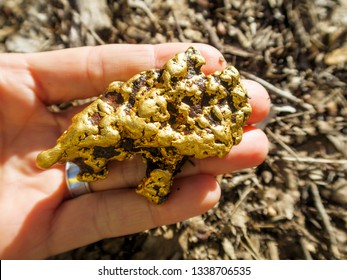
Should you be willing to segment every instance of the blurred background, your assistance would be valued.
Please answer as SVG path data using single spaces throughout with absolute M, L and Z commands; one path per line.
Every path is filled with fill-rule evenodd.
M 0 0 L 0 52 L 37 52 L 84 46 L 90 46 L 114 43 L 151 44 L 170 42 L 199 42 L 213 45 L 223 53 L 228 63 L 236 66 L 241 72 L 243 77 L 256 80 L 269 91 L 273 104 L 269 118 L 259 125 L 270 138 L 270 154 L 262 165 L 233 174 L 224 174 L 218 177 L 222 190 L 222 197 L 218 205 L 203 215 L 175 224 L 128 236 L 108 239 L 52 257 L 52 259 L 347 259 L 347 103 L 346 98 L 347 66 L 347 0 L 317 0 L 216 0 L 143 0 L 100 1 L 84 0 Z

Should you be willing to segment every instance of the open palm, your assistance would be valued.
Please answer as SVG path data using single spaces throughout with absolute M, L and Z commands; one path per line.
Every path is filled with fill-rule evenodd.
M 194 160 L 196 164 L 185 166 L 179 177 L 175 180 L 173 192 L 168 201 L 159 206 L 148 203 L 146 199 L 135 194 L 134 188 L 143 176 L 145 167 L 139 157 L 123 162 L 114 162 L 110 164 L 110 174 L 107 179 L 90 184 L 94 192 L 74 199 L 69 199 L 65 182 L 64 165 L 57 165 L 44 171 L 37 168 L 35 162 L 37 153 L 54 145 L 57 138 L 69 125 L 72 116 L 82 108 L 75 108 L 62 113 L 52 113 L 46 107 L 50 105 L 98 95 L 114 80 L 126 80 L 138 72 L 149 69 L 162 67 L 165 61 L 178 52 L 183 51 L 189 46 L 185 44 L 165 44 L 156 46 L 148 45 L 110 45 L 98 47 L 88 47 L 34 54 L 0 54 L 0 257 L 16 259 L 23 258 L 43 258 L 106 238 L 134 233 L 165 224 L 170 224 L 203 213 L 217 203 L 220 195 L 220 189 L 213 176 L 256 165 L 262 162 L 267 152 L 267 140 L 262 131 L 251 126 L 245 128 L 244 140 L 223 159 L 213 158 L 202 160 Z M 265 90 L 259 85 L 250 81 L 243 81 L 249 92 L 253 112 L 248 123 L 253 124 L 265 118 L 269 109 L 269 99 Z M 202 69 L 208 73 L 225 67 L 225 63 L 218 51 L 208 45 L 196 45 L 208 62 Z

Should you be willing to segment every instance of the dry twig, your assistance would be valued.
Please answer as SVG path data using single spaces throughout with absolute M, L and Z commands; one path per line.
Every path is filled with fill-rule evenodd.
M 315 183 L 310 183 L 310 189 L 313 196 L 314 202 L 317 210 L 322 220 L 324 226 L 328 234 L 330 242 L 330 248 L 333 255 L 336 259 L 340 259 L 340 253 L 337 246 L 337 242 L 332 225 L 331 226 L 330 218 L 325 209 L 320 196 L 319 193 L 318 188 Z
M 253 80 L 264 86 L 264 87 L 280 96 L 285 98 L 293 102 L 298 104 L 304 108 L 308 110 L 312 110 L 313 108 L 314 107 L 310 104 L 306 103 L 302 100 L 296 97 L 289 92 L 278 88 L 273 85 L 270 83 L 264 80 L 259 77 L 247 72 L 241 70 L 241 74 L 245 76 L 245 77 Z
M 224 47 L 223 46 L 216 32 L 215 28 L 213 28 L 209 22 L 204 18 L 202 14 L 197 14 L 196 17 L 197 21 L 202 25 L 207 32 L 208 32 L 211 43 L 213 46 L 220 50 Z
M 286 156 L 280 157 L 284 160 L 288 161 L 303 162 L 308 163 L 325 164 L 332 164 L 347 165 L 347 160 L 343 159 L 330 159 L 320 158 L 304 157 L 300 157 L 296 155 L 292 157 L 288 156 Z
M 89 26 L 89 25 L 84 23 L 81 19 L 81 15 L 76 12 L 77 11 L 72 11 L 73 15 L 79 18 L 80 18 L 81 21 L 81 25 L 87 29 L 93 37 L 97 43 L 101 44 L 99 45 L 104 45 L 106 44 L 104 40 L 103 41 L 97 33 L 96 33 L 94 29 Z
M 305 238 L 304 237 L 300 237 L 299 242 L 300 240 L 300 244 L 304 254 L 306 260 L 312 260 L 312 257 L 308 249 L 307 248 L 307 242 Z
M 271 136 L 279 145 L 295 158 L 298 160 L 299 160 L 299 158 L 296 152 L 286 144 L 274 133 L 268 128 L 265 129 L 265 130 L 267 134 Z
M 76 1 L 80 16 L 81 21 L 90 31 L 96 32 L 104 29 L 108 30 L 112 28 L 112 23 L 109 15 L 109 11 L 106 0 L 99 1 L 87 0 L 78 0 Z
M 243 235 L 247 243 L 248 244 L 243 243 L 241 239 L 241 243 L 248 252 L 257 260 L 262 260 L 263 258 L 258 251 L 248 236 L 245 228 L 241 228 Z
M 133 8 L 137 8 L 143 10 L 150 20 L 151 22 L 158 31 L 160 28 L 156 18 L 150 9 L 147 5 L 146 2 L 137 0 L 128 0 L 127 2 L 129 6 L 129 7 Z
M 236 203 L 231 213 L 230 212 L 230 217 L 232 217 L 236 212 L 239 207 L 249 194 L 253 191 L 254 191 L 254 190 L 253 186 L 247 186 L 247 187 L 242 193 L 239 199 Z

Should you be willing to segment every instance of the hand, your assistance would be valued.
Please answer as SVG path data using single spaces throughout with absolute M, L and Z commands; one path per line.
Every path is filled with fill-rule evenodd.
M 130 234 L 166 224 L 171 224 L 205 212 L 219 201 L 220 189 L 215 179 L 215 175 L 261 164 L 267 154 L 268 140 L 262 131 L 252 126 L 247 126 L 241 143 L 237 146 L 224 158 L 210 158 L 202 160 L 194 160 L 195 165 L 186 164 L 174 184 L 172 193 L 166 202 L 159 206 L 150 204 L 145 198 L 136 194 L 134 188 L 143 177 L 145 166 L 139 158 L 123 162 L 111 162 L 109 178 L 90 184 L 94 192 L 70 200 L 66 185 L 63 165 L 58 165 L 46 170 L 41 170 L 36 167 L 35 160 L 39 152 L 53 146 L 60 135 L 69 126 L 72 116 L 82 108 L 75 108 L 62 113 L 53 113 L 46 109 L 48 105 L 99 95 L 112 80 L 126 80 L 138 72 L 153 68 L 159 68 L 176 53 L 187 48 L 188 44 L 164 44 L 155 46 L 147 45 L 109 45 L 97 47 L 88 47 L 33 54 L 0 54 L 0 243 L 0 257 L 16 259 L 21 258 L 44 258 L 106 238 Z M 253 111 L 248 124 L 253 124 L 265 118 L 269 110 L 269 97 L 264 88 L 252 81 L 243 81 L 249 93 Z M 215 49 L 206 45 L 196 45 L 208 61 L 202 70 L 207 74 L 225 67 L 225 63 L 220 53 Z

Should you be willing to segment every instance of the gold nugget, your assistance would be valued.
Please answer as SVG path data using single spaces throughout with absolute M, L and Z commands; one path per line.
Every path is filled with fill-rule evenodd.
M 164 68 L 145 71 L 136 75 L 126 82 L 112 82 L 104 93 L 81 112 L 74 116 L 70 127 L 59 138 L 53 148 L 40 153 L 37 158 L 37 165 L 42 168 L 48 168 L 57 162 L 62 163 L 69 161 L 76 163 L 81 169 L 77 180 L 88 182 L 104 178 L 108 175 L 107 164 L 110 160 L 126 160 L 139 153 L 147 166 L 146 175 L 135 191 L 149 199 L 152 203 L 159 204 L 166 200 L 169 194 L 173 179 L 188 158 L 193 157 L 200 159 L 215 156 L 224 157 L 232 147 L 241 141 L 244 126 L 251 113 L 251 108 L 248 102 L 246 91 L 240 82 L 239 72 L 232 65 L 205 77 L 200 68 L 205 64 L 205 59 L 195 47 L 189 47 L 186 52 L 177 54 L 165 64 Z

